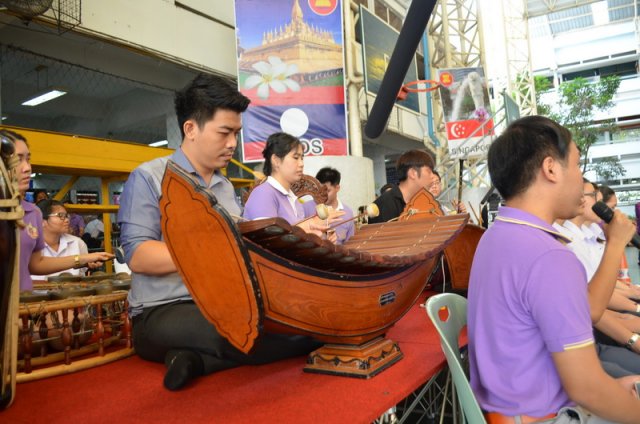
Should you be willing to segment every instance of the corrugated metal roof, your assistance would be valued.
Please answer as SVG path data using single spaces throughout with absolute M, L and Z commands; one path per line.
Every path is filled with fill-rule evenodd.
M 593 12 L 590 4 L 596 1 L 560 0 L 528 0 L 528 4 L 533 8 L 533 12 L 529 14 L 530 33 L 532 37 L 538 37 L 566 32 L 583 28 L 594 26 Z M 629 20 L 635 16 L 636 6 L 640 12 L 640 0 L 607 0 L 607 8 L 610 22 Z
M 533 17 L 547 14 L 551 12 L 556 12 L 582 5 L 586 5 L 599 1 L 597 0 L 527 0 L 528 16 Z
M 534 17 L 529 19 L 529 26 L 530 36 L 534 38 L 546 36 L 551 35 L 551 31 L 549 27 L 549 22 L 546 15 Z
M 640 1 L 636 0 L 634 6 L 634 0 L 607 0 L 609 19 L 611 22 L 616 21 L 631 19 L 635 16 L 635 6 L 638 6 L 640 9 Z
M 591 7 L 588 5 L 580 6 L 551 13 L 547 15 L 551 31 L 554 34 L 560 33 L 582 28 L 588 27 L 593 25 L 593 19 Z

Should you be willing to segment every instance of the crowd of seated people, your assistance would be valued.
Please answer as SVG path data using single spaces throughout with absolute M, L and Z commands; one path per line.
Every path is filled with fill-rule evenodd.
M 627 344 L 635 332 L 640 332 L 640 318 L 636 315 L 640 309 L 640 305 L 632 300 L 634 296 L 640 299 L 640 292 L 633 293 L 616 288 L 606 304 L 606 309 L 600 319 L 594 322 L 597 350 L 605 370 L 614 377 L 640 374 L 640 342 Z M 567 245 L 583 265 L 587 276 L 589 296 L 592 300 L 591 304 L 594 308 L 598 298 L 602 295 L 596 285 L 603 284 L 602 280 L 615 278 L 615 274 L 605 268 L 619 269 L 621 265 L 621 256 L 611 256 L 606 250 L 606 235 L 600 226 L 601 220 L 592 209 L 595 203 L 602 200 L 602 193 L 593 183 L 583 180 L 584 207 L 582 212 L 573 218 L 556 222 L 553 227 L 572 241 Z M 614 281 L 607 281 L 610 286 Z
M 493 181 L 506 202 L 494 224 L 480 242 L 472 271 L 469 295 L 469 335 L 472 385 L 485 411 L 505 415 L 545 419 L 576 403 L 612 421 L 635 422 L 623 414 L 640 415 L 640 403 L 630 398 L 632 378 L 637 380 L 640 346 L 639 292 L 629 281 L 616 282 L 624 249 L 633 231 L 619 212 L 603 232 L 599 217 L 592 215 L 590 205 L 601 199 L 615 209 L 616 195 L 581 179 L 578 151 L 567 130 L 544 118 L 531 116 L 518 121 L 491 147 L 489 165 Z M 159 207 L 160 179 L 168 158 L 161 158 L 137 167 L 126 183 L 119 214 L 126 260 L 134 274 L 130 299 L 135 349 L 145 359 L 166 363 L 165 388 L 179 390 L 198 376 L 246 364 L 261 364 L 311 351 L 317 344 L 294 337 L 265 336 L 255 353 L 246 355 L 229 346 L 212 325 L 203 318 L 180 277 L 161 236 Z M 182 146 L 170 157 L 216 194 L 222 206 L 237 217 L 241 212 L 231 185 L 220 170 L 227 165 L 237 145 L 236 137 L 241 127 L 241 116 L 249 101 L 221 79 L 201 75 L 176 95 L 176 106 L 183 138 Z M 313 202 L 305 207 L 291 189 L 304 173 L 303 147 L 299 139 L 283 132 L 270 135 L 263 152 L 265 181 L 252 190 L 241 214 L 246 220 L 280 217 L 302 229 L 341 244 L 357 231 L 351 224 L 342 231 L 329 231 L 353 214 L 339 198 L 342 174 L 334 168 L 322 168 L 316 176 L 328 189 L 329 217 L 319 218 Z M 26 255 L 28 274 L 48 274 L 108 259 L 110 255 L 81 253 L 82 243 L 66 236 L 70 221 L 62 203 L 44 201 L 41 213 L 31 207 L 24 233 L 33 240 Z M 395 220 L 414 195 L 426 187 L 437 197 L 442 185 L 431 155 L 422 149 L 402 153 L 397 163 L 399 182 L 374 200 L 381 213 L 371 223 Z M 22 187 L 28 186 L 28 145 L 17 138 L 23 165 Z M 515 150 L 523 150 L 523 164 L 513 164 L 505 158 Z M 85 227 L 85 233 L 98 235 L 103 230 L 98 219 Z M 57 262 L 45 266 L 45 249 Z M 79 253 L 63 253 L 75 241 Z M 593 326 L 602 333 L 602 339 L 593 337 Z M 531 148 L 531 136 L 543 145 Z M 463 212 L 462 205 L 454 204 L 455 212 Z M 617 382 L 603 372 L 621 378 Z M 521 375 L 522 384 L 513 380 Z
M 543 116 L 530 116 L 514 121 L 491 145 L 488 155 L 488 166 L 491 179 L 504 201 L 492 226 L 484 233 L 474 256 L 468 294 L 468 330 L 471 386 L 489 424 L 512 422 L 575 423 L 636 423 L 640 414 L 640 405 L 634 383 L 640 380 L 638 373 L 637 343 L 640 336 L 625 326 L 625 320 L 633 321 L 633 315 L 620 316 L 608 311 L 625 248 L 635 231 L 633 223 L 617 210 L 604 231 L 604 244 L 598 239 L 600 219 L 589 211 L 600 195 L 592 184 L 583 180 L 580 164 L 580 153 L 569 130 Z M 607 346 L 594 340 L 593 325 L 629 349 Z

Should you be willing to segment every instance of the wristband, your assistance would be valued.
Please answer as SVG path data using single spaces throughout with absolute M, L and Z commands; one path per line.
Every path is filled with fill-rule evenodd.
M 626 347 L 629 349 L 632 349 L 633 345 L 640 339 L 640 334 L 634 332 L 626 343 Z
M 74 267 L 76 268 L 80 268 L 81 266 L 80 261 L 80 257 L 79 255 L 75 255 L 74 258 Z M 640 306 L 639 304 L 638 306 Z

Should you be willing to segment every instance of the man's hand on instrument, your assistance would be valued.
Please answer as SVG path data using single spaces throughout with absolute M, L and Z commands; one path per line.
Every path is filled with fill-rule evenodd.
M 459 201 L 455 199 L 453 201 L 452 199 L 452 204 L 457 213 L 467 213 L 467 210 L 465 205 L 463 201 Z

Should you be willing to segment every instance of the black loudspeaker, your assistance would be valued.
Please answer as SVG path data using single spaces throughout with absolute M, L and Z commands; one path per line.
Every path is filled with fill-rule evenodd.
M 385 128 L 394 104 L 407 72 L 434 8 L 438 0 L 413 0 L 408 10 L 407 15 L 391 57 L 375 101 L 364 129 L 366 136 L 373 139 L 379 137 Z

